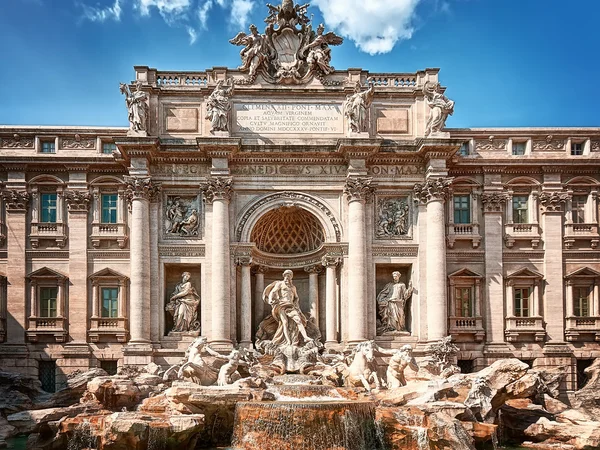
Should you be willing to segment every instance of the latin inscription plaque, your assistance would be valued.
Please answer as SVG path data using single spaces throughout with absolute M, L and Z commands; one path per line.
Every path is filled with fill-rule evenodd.
M 247 103 L 234 105 L 234 131 L 241 133 L 270 134 L 343 134 L 343 117 L 341 104 L 299 103 Z

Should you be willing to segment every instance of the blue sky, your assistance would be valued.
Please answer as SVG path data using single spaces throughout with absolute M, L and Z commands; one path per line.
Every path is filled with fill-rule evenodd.
M 441 67 L 440 80 L 447 88 L 446 95 L 456 102 L 455 113 L 446 124 L 451 127 L 564 126 L 600 126 L 600 89 L 596 86 L 600 72 L 598 20 L 600 16 L 600 0 L 463 0 L 313 0 L 310 11 L 316 24 L 324 20 L 327 28 L 345 36 L 345 44 L 333 49 L 333 65 L 338 69 L 361 67 L 372 72 L 411 72 L 429 67 Z M 215 66 L 237 67 L 239 49 L 227 41 L 252 22 L 263 28 L 267 10 L 264 0 L 0 0 L 0 124 L 126 126 L 127 122 L 123 98 L 119 92 L 119 82 L 133 80 L 133 65 L 145 65 L 162 70 L 202 70 Z

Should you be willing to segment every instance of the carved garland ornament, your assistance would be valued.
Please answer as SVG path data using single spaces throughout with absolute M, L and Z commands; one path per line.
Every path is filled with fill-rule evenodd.
M 482 193 L 481 198 L 484 208 L 484 213 L 498 212 L 502 212 L 504 205 L 509 197 L 504 193 L 499 193 L 495 192 L 493 193 Z
M 88 191 L 66 191 L 64 195 L 65 199 L 67 203 L 67 207 L 69 212 L 87 212 L 91 196 Z
M 7 211 L 24 211 L 27 209 L 30 198 L 30 194 L 26 191 L 12 190 L 3 190 L 2 193 L 2 198 L 5 205 Z
M 224 200 L 228 201 L 231 199 L 233 191 L 232 186 L 233 181 L 231 177 L 217 177 L 208 179 L 206 183 L 201 186 L 201 188 L 204 193 L 204 199 L 208 204 L 212 204 L 216 200 Z
M 95 148 L 95 139 L 82 139 L 80 135 L 76 134 L 74 139 L 62 139 L 62 148 L 67 149 L 91 149 Z
M 158 201 L 160 190 L 160 185 L 152 181 L 151 177 L 138 178 L 140 177 L 125 177 L 126 188 L 125 192 L 125 196 L 130 203 L 136 199 L 145 199 L 154 202 Z
M 453 178 L 448 178 L 440 177 L 436 179 L 430 179 L 423 183 L 416 184 L 414 187 L 414 200 L 423 204 L 433 201 L 441 201 L 445 200 L 449 193 Z
M 542 207 L 542 212 L 560 212 L 563 204 L 568 200 L 570 196 L 568 193 L 560 192 L 542 192 L 539 196 L 539 201 Z
M 535 150 L 545 150 L 549 151 L 556 150 L 563 150 L 565 146 L 565 140 L 556 140 L 552 135 L 548 135 L 545 140 L 537 140 L 533 142 L 533 146 Z
M 492 135 L 486 140 L 476 140 L 476 148 L 479 150 L 488 151 L 501 150 L 505 150 L 507 144 L 505 139 L 497 139 Z
M 14 134 L 12 138 L 3 138 L 0 145 L 4 148 L 34 148 L 34 138 L 23 138 L 18 134 Z
M 373 177 L 349 177 L 346 179 L 346 183 L 344 187 L 344 193 L 348 198 L 348 202 L 359 201 L 369 201 L 372 197 L 375 189 L 372 185 Z

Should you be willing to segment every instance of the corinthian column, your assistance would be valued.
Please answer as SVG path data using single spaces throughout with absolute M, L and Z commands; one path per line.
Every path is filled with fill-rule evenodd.
M 348 177 L 344 188 L 344 192 L 348 199 L 348 290 L 350 294 L 348 298 L 348 343 L 353 344 L 367 339 L 367 324 L 368 308 L 366 290 L 367 275 L 366 239 L 365 206 L 372 196 L 374 189 L 371 185 L 372 177 Z
M 427 314 L 428 338 L 429 342 L 439 340 L 447 335 L 447 325 L 448 319 L 447 308 L 446 265 L 445 224 L 444 213 L 444 202 L 449 190 L 452 178 L 440 178 L 428 179 L 425 183 L 415 185 L 414 190 L 415 200 L 427 205 L 427 215 L 426 219 L 427 227 L 426 258 Z
M 130 305 L 129 312 L 131 340 L 129 344 L 146 344 L 150 343 L 151 304 L 150 299 L 150 278 L 151 280 L 149 221 L 149 201 L 158 195 L 160 188 L 149 178 L 127 177 L 125 180 L 127 184 L 126 195 L 131 205 L 131 209 L 130 256 Z
M 206 202 L 212 205 L 212 257 L 211 298 L 212 334 L 210 341 L 215 349 L 229 350 L 232 346 L 230 331 L 231 327 L 230 308 L 230 264 L 229 219 L 229 203 L 232 193 L 232 177 L 216 177 L 208 180 L 203 189 Z
M 334 345 L 338 343 L 337 338 L 337 287 L 336 274 L 337 266 L 340 262 L 340 258 L 327 255 L 322 258 L 322 264 L 326 269 L 326 305 L 325 309 L 326 321 L 326 345 Z

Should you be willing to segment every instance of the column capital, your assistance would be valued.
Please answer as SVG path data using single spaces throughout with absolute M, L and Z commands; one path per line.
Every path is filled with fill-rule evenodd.
M 335 267 L 340 264 L 341 264 L 342 260 L 342 258 L 338 256 L 330 255 L 326 255 L 322 257 L 321 264 L 325 267 Z
M 543 192 L 539 195 L 539 199 L 542 209 L 542 213 L 561 212 L 562 206 L 570 197 L 569 193 L 563 192 Z
M 304 271 L 310 274 L 317 274 L 321 273 L 323 268 L 322 265 L 316 264 L 314 265 L 308 266 L 304 268 Z
M 344 186 L 344 193 L 348 198 L 348 202 L 358 201 L 367 202 L 372 198 L 375 188 L 372 184 L 373 177 L 349 177 L 346 178 L 346 182 Z
M 25 212 L 29 206 L 30 195 L 27 191 L 23 190 L 10 189 L 6 189 L 2 191 L 2 199 L 5 205 L 7 212 Z
M 126 184 L 125 196 L 130 203 L 136 199 L 145 199 L 153 202 L 157 201 L 161 189 L 159 184 L 152 181 L 151 177 L 136 177 L 126 176 L 124 180 Z
M 88 211 L 89 203 L 91 199 L 91 195 L 88 191 L 76 190 L 67 190 L 64 194 L 67 204 L 68 212 L 73 213 L 81 212 L 85 213 Z
M 255 265 L 252 269 L 254 274 L 263 274 L 267 272 L 268 271 L 268 267 L 267 266 L 259 265 Z
M 212 177 L 214 178 L 209 178 L 205 184 L 201 185 L 201 188 L 204 193 L 204 198 L 207 203 L 212 204 L 216 200 L 224 200 L 228 201 L 231 199 L 233 191 L 232 185 L 233 181 L 232 177 Z
M 434 201 L 441 201 L 445 200 L 449 193 L 453 178 L 447 177 L 439 177 L 426 180 L 424 183 L 415 184 L 413 191 L 415 201 L 425 204 Z
M 234 261 L 235 265 L 244 266 L 250 266 L 252 263 L 252 259 L 251 255 L 236 255 L 234 259 Z
M 508 199 L 508 195 L 503 192 L 484 192 L 481 196 L 481 200 L 483 204 L 483 209 L 484 213 L 498 213 L 502 212 L 504 205 Z

